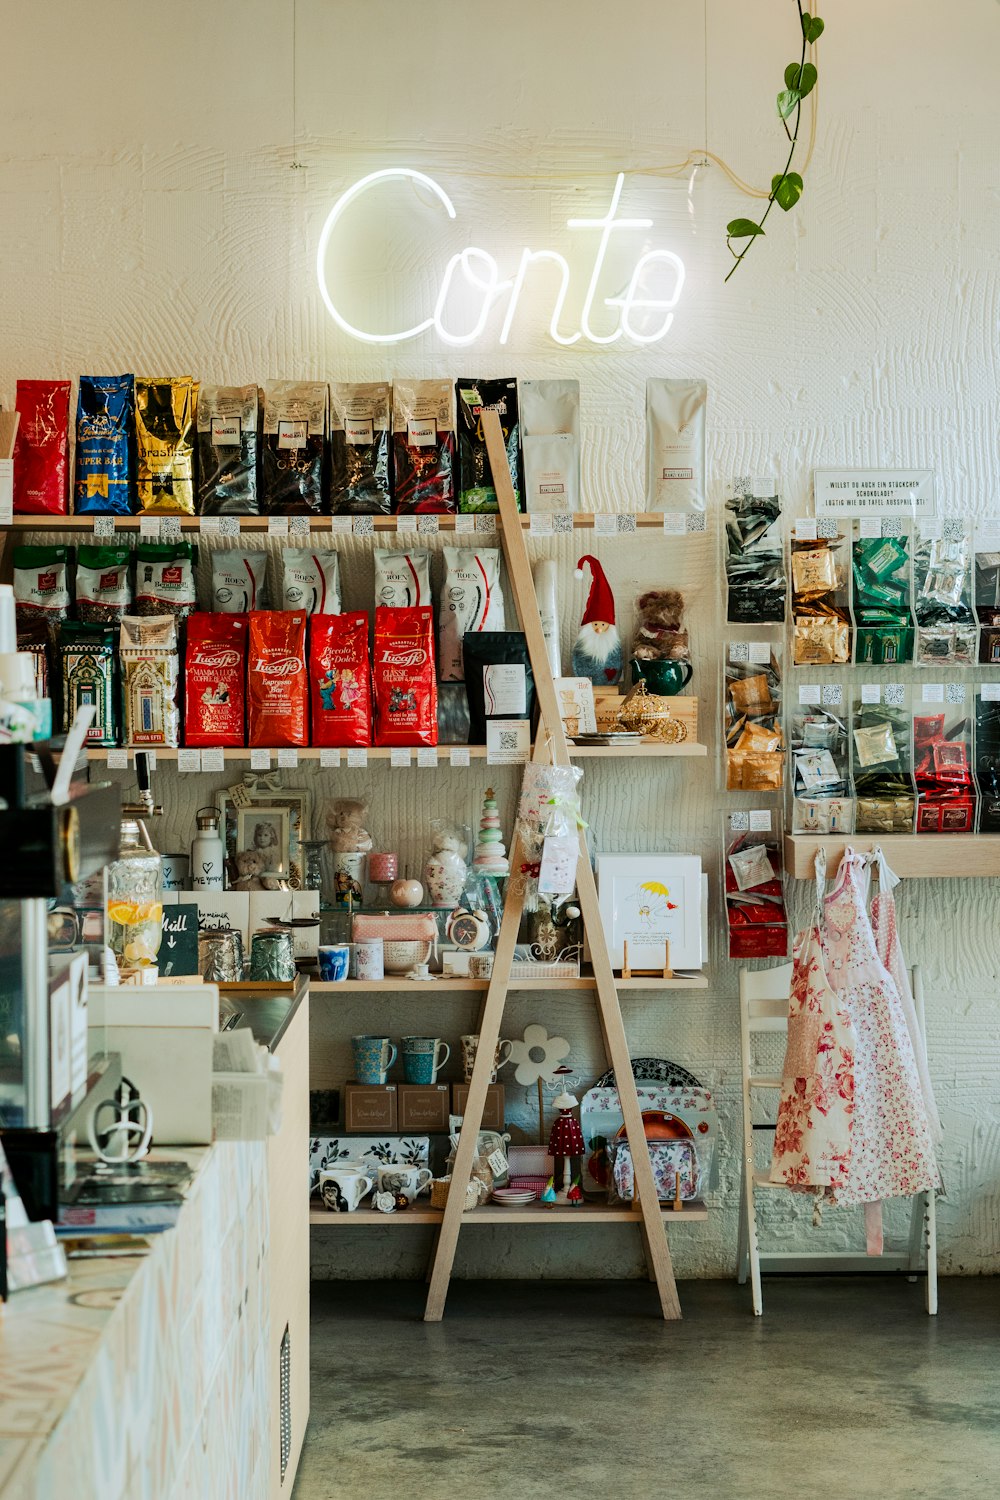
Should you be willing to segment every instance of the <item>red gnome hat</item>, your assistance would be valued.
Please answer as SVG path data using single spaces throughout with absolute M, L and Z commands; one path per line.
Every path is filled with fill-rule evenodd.
M 584 612 L 581 621 L 581 625 L 597 623 L 615 624 L 615 610 L 612 592 L 602 566 L 596 557 L 588 554 L 581 557 L 577 565 L 576 574 L 578 578 L 584 578 L 584 565 L 589 564 L 592 574 L 592 582 Z

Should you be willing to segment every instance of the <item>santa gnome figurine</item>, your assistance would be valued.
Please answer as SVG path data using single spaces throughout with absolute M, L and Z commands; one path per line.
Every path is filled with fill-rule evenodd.
M 623 666 L 622 646 L 615 622 L 615 609 L 612 593 L 602 566 L 593 555 L 583 555 L 577 566 L 576 577 L 584 578 L 584 564 L 591 566 L 592 582 L 580 629 L 572 650 L 572 672 L 574 676 L 588 678 L 596 685 L 605 686 L 617 683 L 622 676 Z

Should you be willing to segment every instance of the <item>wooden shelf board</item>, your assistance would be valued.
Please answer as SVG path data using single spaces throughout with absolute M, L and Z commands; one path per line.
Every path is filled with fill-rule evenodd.
M 431 982 L 408 981 L 404 976 L 389 976 L 384 980 L 348 980 L 340 982 L 324 982 L 311 979 L 311 994 L 407 992 L 413 990 L 454 993 L 478 993 L 487 991 L 489 981 L 485 979 L 445 978 L 437 977 Z M 708 988 L 708 978 L 704 974 L 676 975 L 670 980 L 655 977 L 616 981 L 619 993 L 677 990 L 703 990 Z M 524 980 L 512 979 L 507 986 L 508 992 L 531 991 L 592 991 L 596 982 L 590 975 L 578 978 L 528 979 Z
M 14 530 L 39 531 L 93 531 L 96 515 L 15 515 L 12 523 Z M 613 514 L 633 515 L 637 528 L 663 530 L 664 516 L 660 513 L 644 513 L 622 512 Z M 270 518 L 265 515 L 237 516 L 243 532 L 267 532 Z M 394 532 L 398 530 L 399 516 L 374 515 L 370 517 L 375 532 Z M 138 531 L 143 515 L 113 516 L 116 531 Z M 311 531 L 331 533 L 331 515 L 308 516 Z M 595 521 L 594 513 L 573 513 L 573 530 L 593 529 Z M 202 518 L 198 516 L 180 515 L 171 518 L 179 520 L 182 531 L 200 531 Z M 436 518 L 441 531 L 455 531 L 456 516 L 439 514 Z M 525 514 L 521 518 L 521 528 L 530 531 L 531 517 Z M 170 513 L 157 512 L 147 514 L 162 519 Z M 493 518 L 499 531 L 499 515 Z M 543 537 L 541 532 L 532 535 Z
M 642 743 L 631 747 L 598 746 L 576 747 L 571 750 L 572 758 L 638 759 L 643 758 L 706 757 L 707 747 L 702 744 L 665 745 L 654 743 Z M 439 767 L 450 768 L 450 750 L 467 749 L 471 760 L 485 760 L 487 752 L 485 745 L 454 746 L 442 745 L 437 747 Z M 156 756 L 158 764 L 177 761 L 178 748 L 151 747 L 126 747 L 132 761 L 137 749 L 147 748 Z M 250 761 L 251 747 L 227 747 L 223 751 L 224 762 Z M 319 761 L 321 754 L 320 747 L 296 747 L 299 761 Z M 393 751 L 388 747 L 367 747 L 368 760 L 389 760 Z M 88 754 L 100 763 L 106 763 L 108 756 L 107 747 L 87 747 Z M 347 769 L 347 749 L 341 749 L 340 769 Z M 424 769 L 417 766 L 415 746 L 412 751 L 411 769 Z M 268 752 L 276 762 L 277 748 L 271 747 Z
M 880 845 L 892 869 L 901 877 L 915 878 L 992 877 L 1000 876 L 1000 836 L 985 834 L 859 835 L 852 836 L 785 835 L 784 843 L 785 868 L 790 876 L 800 879 L 813 879 L 815 855 L 821 847 L 826 850 L 828 874 L 832 874 L 838 866 L 846 844 L 864 853 Z
M 462 1225 L 516 1225 L 642 1223 L 640 1210 L 627 1206 L 587 1201 L 578 1208 L 548 1208 L 536 1203 L 519 1209 L 488 1204 L 463 1215 Z M 444 1211 L 425 1207 L 414 1207 L 392 1214 L 382 1214 L 372 1207 L 362 1206 L 351 1213 L 338 1214 L 321 1209 L 310 1209 L 310 1226 L 347 1228 L 402 1227 L 409 1225 L 440 1225 Z M 661 1212 L 665 1223 L 704 1222 L 708 1219 L 708 1210 L 700 1200 L 694 1200 L 678 1213 L 668 1207 Z

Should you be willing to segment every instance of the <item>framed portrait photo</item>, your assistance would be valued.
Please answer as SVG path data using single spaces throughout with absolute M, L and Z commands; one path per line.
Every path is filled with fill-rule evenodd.
M 227 865 L 227 885 L 236 878 L 235 855 L 247 848 L 253 848 L 254 816 L 266 823 L 272 814 L 284 814 L 287 820 L 285 837 L 286 861 L 282 870 L 292 890 L 304 889 L 304 856 L 301 845 L 309 836 L 312 798 L 308 791 L 285 791 L 279 787 L 274 789 L 264 788 L 240 795 L 238 801 L 234 801 L 231 788 L 217 793 L 217 804 L 221 813 Z M 271 834 L 262 828 L 260 838 L 267 838 Z M 249 831 L 249 842 L 242 842 Z
M 258 853 L 264 861 L 263 872 L 290 877 L 289 818 L 288 808 L 262 805 L 239 809 L 236 814 L 236 850 L 241 853 L 250 850 Z

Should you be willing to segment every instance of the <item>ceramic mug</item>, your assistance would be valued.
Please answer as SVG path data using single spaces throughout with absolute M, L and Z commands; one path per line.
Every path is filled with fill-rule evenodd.
M 644 681 L 649 692 L 659 696 L 672 696 L 678 694 L 690 682 L 693 675 L 693 668 L 690 662 L 670 660 L 642 660 L 632 659 L 630 663 L 633 684 L 640 679 Z
M 355 974 L 358 980 L 380 981 L 384 979 L 384 940 L 380 937 L 357 940 L 354 945 Z
M 367 1085 L 383 1085 L 386 1081 L 387 1073 L 396 1061 L 398 1052 L 387 1037 L 360 1035 L 352 1037 L 352 1046 L 356 1083 Z
M 412 1203 L 419 1194 L 428 1189 L 434 1174 L 427 1168 L 401 1164 L 380 1165 L 377 1169 L 378 1191 L 405 1195 Z
M 348 979 L 350 952 L 348 943 L 318 946 L 319 979 L 324 982 L 341 982 Z
M 319 1172 L 320 1193 L 325 1206 L 332 1212 L 354 1212 L 362 1200 L 375 1184 L 374 1178 L 368 1175 L 357 1165 L 347 1164 L 336 1168 L 324 1170 Z
M 404 1078 L 408 1083 L 421 1084 L 433 1084 L 436 1080 L 438 1071 L 450 1057 L 450 1046 L 439 1039 L 426 1037 L 402 1037 L 402 1045 Z
M 161 861 L 163 880 L 163 887 L 164 891 L 182 890 L 188 887 L 190 875 L 190 856 L 186 853 L 176 853 L 161 855 Z
M 472 1075 L 480 1038 L 478 1034 L 461 1036 L 462 1055 L 465 1083 L 471 1082 Z M 496 1082 L 498 1069 L 508 1060 L 512 1047 L 511 1041 L 504 1039 L 500 1039 L 495 1049 L 494 1064 L 491 1076 L 491 1082 Z

